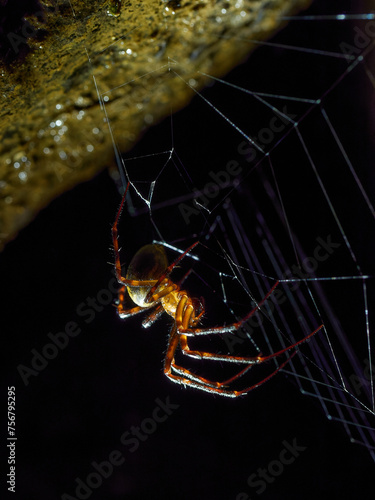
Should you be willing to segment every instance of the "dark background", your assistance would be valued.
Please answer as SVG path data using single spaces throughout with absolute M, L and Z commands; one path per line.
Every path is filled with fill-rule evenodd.
M 170 320 L 164 317 L 149 330 L 142 330 L 140 316 L 122 323 L 111 304 L 104 306 L 88 324 L 76 311 L 79 305 L 108 287 L 113 266 L 110 229 L 121 196 L 106 171 L 58 198 L 7 246 L 0 258 L 0 271 L 2 279 L 2 333 L 6 343 L 3 353 L 7 373 L 2 393 L 6 398 L 6 386 L 16 385 L 16 432 L 17 436 L 16 499 L 58 499 L 64 492 L 75 497 L 76 477 L 84 481 L 94 470 L 90 463 L 106 461 L 113 450 L 120 450 L 125 460 L 92 494 L 93 499 L 223 499 L 257 498 L 256 489 L 247 485 L 248 476 L 278 460 L 285 440 L 306 448 L 260 495 L 263 499 L 338 498 L 345 494 L 347 498 L 368 497 L 371 492 L 373 463 L 367 449 L 350 443 L 341 425 L 327 420 L 316 400 L 301 395 L 292 380 L 281 374 L 261 388 L 238 400 L 225 399 L 174 385 L 163 375 L 162 366 Z M 319 56 L 314 62 L 320 88 L 301 87 L 289 78 L 293 65 L 300 65 L 300 75 L 307 73 L 312 63 L 305 54 L 291 58 L 288 51 L 275 49 L 271 65 L 262 48 L 227 78 L 238 85 L 293 95 L 318 96 L 344 71 L 345 61 L 336 67 L 330 59 Z M 373 102 L 363 73 L 357 71 L 332 97 L 326 106 L 340 117 L 344 103 L 353 102 L 351 119 L 343 115 L 340 136 L 355 155 L 369 191 L 373 194 L 370 159 L 372 152 L 363 136 L 373 133 L 363 114 Z M 194 168 L 188 158 L 198 152 L 201 158 L 206 152 L 197 139 L 197 127 L 217 143 L 216 154 L 211 150 L 203 161 L 210 169 L 233 154 L 233 142 L 228 141 L 227 129 L 216 124 L 220 121 L 197 97 L 189 107 L 173 116 L 173 126 L 176 149 L 189 167 Z M 329 23 L 313 26 L 294 22 L 274 39 L 281 43 L 334 49 L 341 38 L 351 40 L 350 24 Z M 30 366 L 32 348 L 40 352 L 48 341 L 47 334 L 61 332 L 69 321 L 77 322 L 82 331 L 38 375 L 30 377 L 28 386 L 24 385 L 17 371 L 19 364 Z M 156 398 L 167 399 L 179 407 L 133 452 L 120 441 L 121 434 L 152 416 Z M 120 229 L 126 261 L 142 244 L 155 237 L 151 229 L 125 212 Z M 130 156 L 137 156 L 159 150 L 170 133 L 170 123 L 169 119 L 147 132 Z M 228 94 L 235 123 L 240 124 L 243 95 L 232 90 L 224 96 L 220 85 L 205 90 L 205 96 L 222 110 L 228 108 Z M 361 235 L 369 229 L 353 208 L 343 214 L 359 247 Z M 312 14 L 345 12 L 356 13 L 351 2 L 332 2 L 327 13 L 326 2 L 318 2 L 309 10 Z M 368 247 L 362 256 L 366 271 L 371 272 L 370 261 L 374 248 Z M 331 162 L 332 178 L 343 192 L 351 186 L 342 184 Z M 314 117 L 304 131 L 314 144 Z M 177 225 L 176 212 L 170 210 L 169 233 Z M 329 158 L 330 152 L 318 141 L 315 149 Z M 205 319 L 216 325 L 214 314 Z

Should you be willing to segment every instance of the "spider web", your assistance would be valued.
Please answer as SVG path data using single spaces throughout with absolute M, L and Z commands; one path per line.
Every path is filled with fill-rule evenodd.
M 375 74 L 375 14 L 350 8 L 326 13 L 318 2 L 306 14 L 288 18 L 289 26 L 269 42 L 259 42 L 259 48 L 247 64 L 221 79 L 205 74 L 213 85 L 203 91 L 196 91 L 194 81 L 184 81 L 197 94 L 188 112 L 183 110 L 149 132 L 131 155 L 121 156 L 117 146 L 116 133 L 108 122 L 117 160 L 119 185 L 131 184 L 123 223 L 132 225 L 134 233 L 133 243 L 122 241 L 126 261 L 139 247 L 152 241 L 164 244 L 173 260 L 197 239 L 201 244 L 183 260 L 180 276 L 192 269 L 185 285 L 193 295 L 209 298 L 204 325 L 213 326 L 237 321 L 261 300 L 276 281 L 280 280 L 278 291 L 236 335 L 225 335 L 209 340 L 209 350 L 231 354 L 272 353 L 301 339 L 323 324 L 322 328 L 282 370 L 303 394 L 318 401 L 328 419 L 340 422 L 351 441 L 366 447 L 375 461 L 374 340 L 374 275 L 373 252 L 375 247 L 374 174 L 369 165 L 374 153 L 370 138 L 374 125 L 369 109 L 374 102 Z M 168 67 L 163 68 L 165 78 L 176 75 L 183 80 L 178 62 L 170 58 Z M 100 79 L 96 80 L 104 114 L 111 92 L 100 94 Z

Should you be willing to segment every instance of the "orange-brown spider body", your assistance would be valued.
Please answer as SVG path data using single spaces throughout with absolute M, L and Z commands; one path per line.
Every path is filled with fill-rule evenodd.
M 162 245 L 150 244 L 143 247 L 136 253 L 130 263 L 125 277 L 122 276 L 117 227 L 119 221 L 129 184 L 128 184 L 114 222 L 112 229 L 112 238 L 115 255 L 115 266 L 117 279 L 122 286 L 120 290 L 117 305 L 118 314 L 123 319 L 148 310 L 148 316 L 143 322 L 143 327 L 149 327 L 164 312 L 171 316 L 174 320 L 169 336 L 169 340 L 164 365 L 164 372 L 169 379 L 184 386 L 190 386 L 200 390 L 229 397 L 236 397 L 247 393 L 266 382 L 286 365 L 297 352 L 296 347 L 314 335 L 321 329 L 322 325 L 301 340 L 267 356 L 261 354 L 251 357 L 236 356 L 227 354 L 220 354 L 189 349 L 188 337 L 200 335 L 211 335 L 236 332 L 247 320 L 257 312 L 270 297 L 278 285 L 277 281 L 266 294 L 247 315 L 237 322 L 223 326 L 204 328 L 199 328 L 198 325 L 204 313 L 204 306 L 203 299 L 192 298 L 187 291 L 181 289 L 181 284 L 174 283 L 169 277 L 176 265 L 190 252 L 197 246 L 198 242 L 194 243 L 169 266 L 165 251 Z M 188 369 L 176 364 L 175 355 L 178 346 L 184 355 L 194 358 L 235 363 L 246 366 L 229 379 L 220 382 L 212 381 L 197 375 Z M 288 353 L 292 352 L 273 372 L 254 385 L 241 390 L 233 390 L 231 385 L 255 365 Z M 130 309 L 125 308 L 126 298 L 126 291 L 136 306 Z
M 127 282 L 152 282 L 153 286 L 143 286 L 135 287 L 129 284 L 126 287 L 129 296 L 136 305 L 142 309 L 154 307 L 159 302 L 165 312 L 175 319 L 185 328 L 194 327 L 198 322 L 201 315 L 200 310 L 202 307 L 199 301 L 190 297 L 187 292 L 180 289 L 180 287 L 165 277 L 168 266 L 168 261 L 163 245 L 149 244 L 144 246 L 135 254 L 130 263 L 126 275 Z M 120 316 L 124 318 L 124 315 L 119 311 Z M 198 316 L 195 315 L 197 310 L 199 311 Z M 150 326 L 148 323 L 143 326 Z

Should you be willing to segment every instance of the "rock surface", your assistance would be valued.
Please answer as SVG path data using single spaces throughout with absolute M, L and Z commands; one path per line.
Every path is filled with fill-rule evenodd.
M 29 2 L 27 10 L 16 20 L 7 0 L 0 0 L 4 6 L 1 22 L 1 86 L 0 133 L 2 138 L 0 149 L 0 248 L 34 217 L 36 213 L 58 195 L 81 181 L 87 180 L 114 161 L 114 148 L 106 116 L 108 117 L 120 152 L 129 150 L 145 129 L 188 103 L 195 92 L 205 86 L 205 73 L 220 77 L 246 58 L 255 45 L 248 40 L 264 40 L 285 24 L 281 17 L 293 14 L 310 4 L 310 0 L 239 0 L 123 1 L 118 0 L 66 1 L 49 0 Z

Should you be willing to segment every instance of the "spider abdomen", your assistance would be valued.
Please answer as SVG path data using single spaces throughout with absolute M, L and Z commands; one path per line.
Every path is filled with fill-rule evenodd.
M 158 279 L 168 267 L 168 260 L 163 246 L 154 244 L 149 244 L 142 247 L 134 256 L 129 264 L 126 276 L 127 279 L 140 281 L 149 280 L 158 280 Z M 129 295 L 135 304 L 142 307 L 149 307 L 154 304 L 151 302 L 147 303 L 144 301 L 151 287 L 147 286 L 145 287 L 127 287 Z

